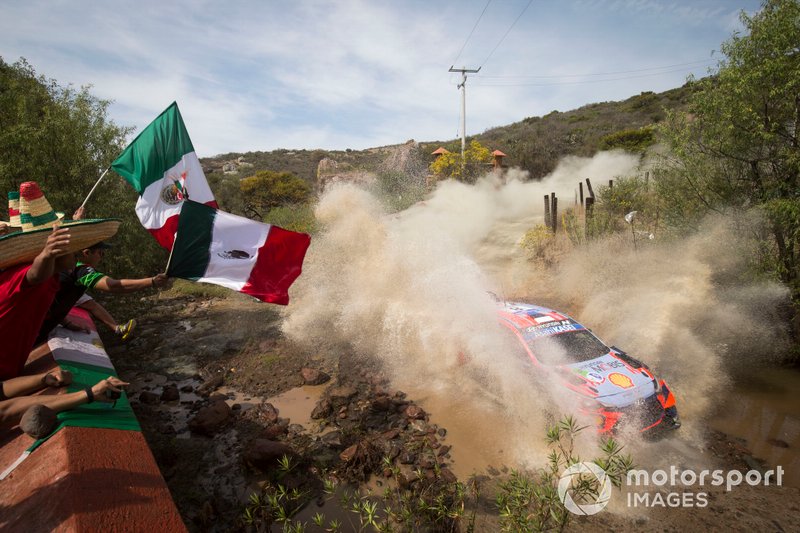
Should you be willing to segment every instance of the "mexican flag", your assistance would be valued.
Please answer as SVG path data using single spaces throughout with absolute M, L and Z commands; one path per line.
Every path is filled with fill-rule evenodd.
M 252 296 L 266 302 L 285 305 L 289 303 L 288 290 L 290 286 L 301 273 L 303 260 L 310 241 L 309 235 L 286 230 L 276 226 L 261 223 L 242 217 L 230 214 L 191 200 L 183 203 L 177 227 L 177 233 L 167 272 L 168 277 L 176 277 L 220 285 Z
M 140 195 L 135 210 L 143 226 L 154 236 L 161 246 L 171 250 L 183 201 L 190 198 L 194 201 L 217 207 L 213 194 L 209 187 L 179 111 L 177 103 L 173 103 L 142 131 L 112 164 L 111 168 L 128 181 Z

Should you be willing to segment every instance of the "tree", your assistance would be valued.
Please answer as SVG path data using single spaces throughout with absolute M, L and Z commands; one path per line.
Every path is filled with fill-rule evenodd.
M 460 153 L 450 152 L 444 153 L 431 163 L 430 168 L 433 173 L 440 179 L 452 178 L 469 183 L 473 183 L 479 177 L 488 171 L 488 167 L 492 162 L 492 157 L 491 152 L 477 141 L 472 140 L 464 153 L 463 159 Z
M 37 75 L 32 66 L 22 59 L 11 65 L 0 59 L 0 187 L 4 192 L 18 189 L 20 183 L 31 180 L 39 182 L 47 198 L 55 209 L 65 212 L 67 219 L 82 202 L 99 176 L 121 152 L 132 129 L 117 125 L 106 117 L 110 101 L 98 99 L 91 94 L 89 88 L 62 87 L 54 80 Z M 87 205 L 87 215 L 94 218 L 113 217 L 123 219 L 123 224 L 114 240 L 120 250 L 108 256 L 105 267 L 127 277 L 156 273 L 166 262 L 166 256 L 136 218 L 134 210 L 137 193 L 120 178 L 109 175 L 102 182 Z M 139 250 L 135 257 L 123 250 Z
M 682 189 L 685 194 L 678 194 L 667 204 L 674 210 L 696 215 L 712 210 L 721 211 L 731 207 L 763 210 L 767 218 L 774 260 L 773 269 L 792 289 L 797 302 L 800 298 L 800 151 L 798 128 L 800 124 L 800 3 L 796 0 L 765 0 L 760 11 L 752 16 L 742 13 L 740 18 L 747 30 L 745 34 L 735 34 L 720 47 L 725 58 L 719 62 L 717 74 L 697 82 L 688 113 L 671 115 L 667 127 L 662 130 L 675 155 L 667 178 L 672 190 Z
M 241 180 L 240 186 L 244 202 L 244 209 L 247 216 L 255 217 L 263 220 L 265 215 L 270 209 L 280 206 L 305 203 L 310 195 L 310 187 L 305 181 L 291 173 L 287 172 L 259 171 L 254 175 Z

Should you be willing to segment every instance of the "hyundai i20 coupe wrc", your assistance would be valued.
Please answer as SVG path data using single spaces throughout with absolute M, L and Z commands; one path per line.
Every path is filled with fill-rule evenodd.
M 664 380 L 658 380 L 648 366 L 615 347 L 608 347 L 588 329 L 568 316 L 553 310 L 529 304 L 498 301 L 498 314 L 501 324 L 513 332 L 522 350 L 537 372 L 544 378 L 561 384 L 579 396 L 582 414 L 595 417 L 599 433 L 612 433 L 622 425 L 632 425 L 644 435 L 656 435 L 667 429 L 677 429 L 680 425 L 674 396 Z

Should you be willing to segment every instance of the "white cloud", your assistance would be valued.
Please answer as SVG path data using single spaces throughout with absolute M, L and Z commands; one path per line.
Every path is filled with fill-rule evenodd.
M 7 62 L 24 55 L 37 71 L 64 84 L 93 85 L 95 95 L 116 101 L 109 110 L 114 121 L 142 128 L 174 99 L 179 103 L 197 149 L 202 154 L 274 148 L 360 148 L 409 140 L 445 140 L 457 136 L 461 99 L 455 87 L 461 77 L 446 72 L 485 5 L 484 1 L 428 3 L 313 0 L 283 3 L 244 1 L 234 3 L 142 0 L 138 2 L 46 2 L 5 3 L 0 24 L 0 52 Z M 533 3 L 496 50 L 492 51 L 528 0 L 492 3 L 457 62 L 473 69 L 491 55 L 480 75 L 505 76 L 553 76 L 633 70 L 706 59 L 737 26 L 734 11 L 757 8 L 758 0 L 710 0 L 658 2 L 651 0 L 610 0 Z M 685 71 L 602 83 L 587 77 L 580 83 L 543 86 L 530 85 L 532 79 L 504 78 L 500 87 L 488 87 L 489 80 L 471 76 L 467 84 L 467 132 L 474 133 L 555 109 L 563 111 L 596 101 L 625 98 L 645 90 L 662 90 L 682 84 L 689 69 Z M 559 78 L 550 82 L 581 81 L 577 78 Z M 705 65 L 693 70 L 702 76 Z

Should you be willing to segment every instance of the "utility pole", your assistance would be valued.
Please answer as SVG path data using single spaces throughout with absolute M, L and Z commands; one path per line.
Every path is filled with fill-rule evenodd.
M 462 100 L 461 127 L 461 131 L 462 135 L 461 140 L 461 144 L 462 166 L 464 159 L 465 152 L 466 126 L 466 104 L 465 87 L 467 79 L 466 73 L 476 73 L 480 71 L 480 67 L 476 70 L 471 70 L 464 67 L 460 69 L 456 69 L 451 66 L 448 72 L 458 72 L 462 73 L 462 82 L 456 87 L 461 89 Z

